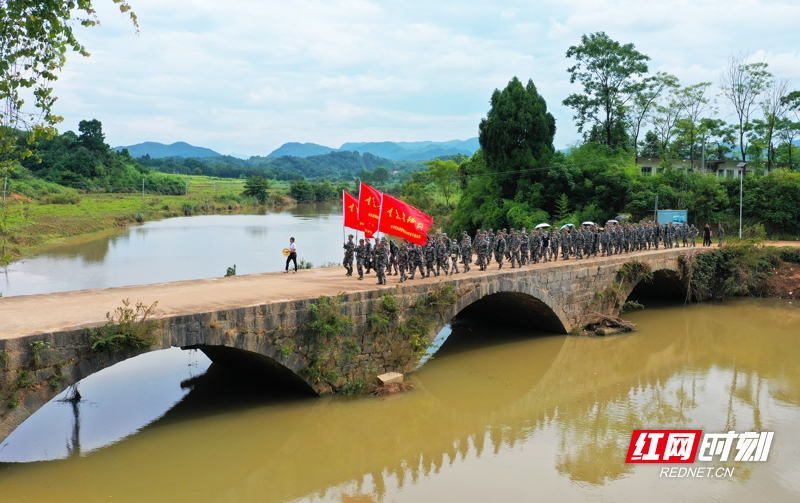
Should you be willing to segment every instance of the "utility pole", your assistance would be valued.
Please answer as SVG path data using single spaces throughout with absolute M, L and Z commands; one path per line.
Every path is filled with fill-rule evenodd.
M 739 228 L 739 239 L 742 239 L 742 217 L 743 195 L 743 179 L 747 162 L 742 162 L 737 165 L 740 169 L 739 178 L 740 176 L 740 195 Z
M 656 195 L 655 200 L 655 201 L 654 222 L 658 223 L 658 219 L 657 215 L 658 211 L 658 195 Z
M 706 142 L 705 138 L 703 138 L 701 156 L 701 170 L 704 175 L 706 171 L 705 143 Z
M 189 182 L 187 179 L 186 184 L 185 195 L 188 196 L 189 190 Z
M 145 200 L 145 180 L 143 177 L 142 182 L 142 203 L 144 206 Z
M 2 202 L 2 210 L 5 211 L 6 201 L 7 189 L 8 183 L 8 179 L 6 176 L 4 179 L 3 195 Z

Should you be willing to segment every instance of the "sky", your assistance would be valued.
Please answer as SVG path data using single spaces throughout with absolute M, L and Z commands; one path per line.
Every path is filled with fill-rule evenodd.
M 760 0 L 635 0 L 437 1 L 295 0 L 129 0 L 140 21 L 138 36 L 127 17 L 119 13 L 110 0 L 94 0 L 102 26 L 75 29 L 91 57 L 71 53 L 56 85 L 56 113 L 66 117 L 59 130 L 76 130 L 79 120 L 96 118 L 103 123 L 107 143 L 116 146 L 151 141 L 166 143 L 181 141 L 240 156 L 265 155 L 286 142 L 311 142 L 338 148 L 343 142 L 451 140 L 478 136 L 478 124 L 488 111 L 491 93 L 515 76 L 524 82 L 531 78 L 557 120 L 556 148 L 563 148 L 579 139 L 572 111 L 560 103 L 580 87 L 569 83 L 567 48 L 579 44 L 581 35 L 601 31 L 622 43 L 631 43 L 650 58 L 650 72 L 664 71 L 677 75 L 683 85 L 712 81 L 716 95 L 720 72 L 732 53 L 751 53 L 751 61 L 764 61 L 777 77 L 790 79 L 795 88 L 800 87 L 800 2 Z M 720 118 L 731 119 L 730 108 L 719 98 Z

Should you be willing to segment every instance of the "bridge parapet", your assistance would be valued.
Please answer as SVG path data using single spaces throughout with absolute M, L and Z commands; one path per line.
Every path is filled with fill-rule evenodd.
M 559 332 L 573 332 L 596 320 L 598 314 L 617 315 L 618 302 L 601 294 L 618 281 L 618 272 L 630 261 L 640 261 L 653 271 L 664 270 L 679 272 L 679 258 L 685 248 L 580 261 L 557 262 L 519 269 L 507 269 L 408 282 L 394 287 L 366 286 L 339 295 L 333 310 L 351 320 L 350 326 L 336 337 L 324 338 L 309 327 L 314 318 L 310 307 L 335 293 L 322 280 L 310 282 L 307 294 L 294 299 L 273 300 L 194 312 L 167 309 L 160 322 L 162 328 L 158 343 L 150 347 L 113 353 L 92 351 L 88 329 L 102 324 L 96 319 L 76 328 L 7 335 L 0 330 L 0 441 L 18 425 L 65 387 L 120 361 L 151 351 L 173 347 L 203 350 L 214 362 L 265 375 L 319 394 L 346 389 L 371 378 L 374 374 L 392 371 L 411 373 L 438 332 L 458 314 L 511 321 L 531 328 Z M 387 319 L 381 318 L 388 294 L 398 311 Z M 51 296 L 32 296 L 18 301 L 35 305 Z M 108 293 L 118 298 L 128 291 L 124 288 Z M 97 296 L 96 292 L 74 292 L 75 296 Z M 206 288 L 208 280 L 187 283 Z M 437 301 L 435 308 L 419 308 L 428 302 Z M 15 299 L 0 299 L 0 320 L 4 303 Z M 625 284 L 627 296 L 636 284 Z M 276 275 L 260 275 L 269 279 Z

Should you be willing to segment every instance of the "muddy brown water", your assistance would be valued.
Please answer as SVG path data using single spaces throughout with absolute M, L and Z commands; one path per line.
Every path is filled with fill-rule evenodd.
M 0 451 L 0 500 L 7 502 L 167 501 L 171 502 L 426 501 L 798 501 L 800 490 L 800 309 L 789 301 L 735 300 L 719 305 L 668 306 L 646 303 L 647 309 L 625 315 L 641 327 L 637 333 L 602 338 L 558 335 L 502 328 L 470 320 L 459 320 L 434 358 L 409 378 L 415 389 L 405 394 L 382 398 L 305 397 L 270 389 L 269 383 L 244 380 L 192 353 L 170 350 L 144 355 L 92 376 L 80 385 L 85 400 L 76 408 L 52 401 L 9 437 Z M 761 463 L 706 463 L 701 466 L 734 468 L 733 478 L 659 478 L 661 465 L 624 464 L 632 429 L 663 429 L 701 429 L 707 432 L 775 431 L 768 461 Z

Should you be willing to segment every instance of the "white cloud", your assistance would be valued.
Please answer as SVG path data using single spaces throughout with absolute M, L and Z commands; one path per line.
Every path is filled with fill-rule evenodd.
M 58 112 L 67 118 L 64 128 L 76 128 L 79 120 L 95 117 L 103 121 L 110 144 L 130 144 L 148 140 L 170 142 L 181 140 L 226 152 L 265 154 L 286 141 L 311 141 L 336 147 L 345 141 L 442 140 L 475 136 L 493 89 L 503 86 L 515 75 L 524 81 L 531 77 L 558 121 L 557 147 L 577 139 L 571 112 L 559 103 L 577 88 L 568 83 L 564 53 L 585 33 L 603 31 L 623 43 L 631 42 L 652 58 L 651 69 L 675 73 L 685 84 L 717 80 L 728 54 L 744 50 L 769 63 L 774 74 L 800 82 L 796 20 L 800 18 L 800 4 L 764 0 L 677 0 L 645 2 L 629 0 L 550 0 L 539 2 L 504 1 L 500 5 L 487 3 L 341 0 L 256 1 L 137 0 L 135 7 L 142 28 L 139 37 L 109 2 L 98 2 L 102 27 L 76 30 L 92 57 L 71 56 L 58 84 Z

